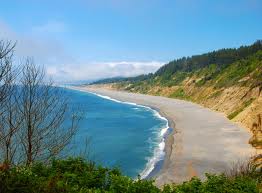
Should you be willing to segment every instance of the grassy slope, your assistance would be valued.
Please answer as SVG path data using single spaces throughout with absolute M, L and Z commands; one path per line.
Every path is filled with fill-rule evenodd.
M 239 60 L 221 69 L 217 64 L 212 64 L 192 72 L 188 72 L 178 71 L 171 76 L 167 78 L 163 76 L 155 76 L 149 79 L 141 81 L 124 81 L 113 84 L 113 88 L 133 92 L 155 95 L 159 95 L 173 98 L 177 98 L 192 101 L 217 111 L 225 113 L 228 118 L 241 123 L 241 124 L 247 128 L 252 129 L 252 125 L 257 122 L 258 116 L 262 111 L 262 101 L 261 97 L 262 81 L 262 52 L 261 50 L 244 59 Z M 255 137 L 255 141 L 262 141 L 260 133 Z

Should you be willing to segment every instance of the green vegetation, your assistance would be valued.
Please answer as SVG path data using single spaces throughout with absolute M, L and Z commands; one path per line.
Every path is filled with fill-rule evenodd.
M 108 192 L 115 193 L 189 193 L 226 193 L 230 192 L 241 193 L 260 193 L 262 188 L 262 168 L 248 167 L 239 167 L 230 175 L 220 174 L 216 175 L 206 174 L 207 179 L 205 181 L 195 178 L 181 184 L 167 184 L 161 189 L 155 185 L 153 180 L 143 180 L 139 178 L 135 180 L 123 175 L 117 168 L 106 168 L 81 158 L 55 159 L 68 143 L 76 131 L 78 119 L 76 115 L 72 117 L 72 126 L 66 131 L 62 126 L 67 107 L 60 96 L 52 90 L 52 85 L 43 84 L 44 74 L 42 70 L 36 67 L 32 60 L 28 60 L 22 71 L 22 81 L 12 80 L 19 74 L 14 74 L 11 57 L 14 45 L 0 41 L 2 48 L 0 55 L 0 80 L 1 84 L 0 89 L 1 97 L 0 104 L 1 108 L 0 149 L 0 193 L 94 193 Z M 194 78 L 193 84 L 199 87 L 213 85 L 219 89 L 211 95 L 211 99 L 221 94 L 222 87 L 227 87 L 237 84 L 253 87 L 262 87 L 261 65 L 262 57 L 262 41 L 255 42 L 255 44 L 237 49 L 225 49 L 205 54 L 176 60 L 159 69 L 155 74 L 151 74 L 128 78 L 115 78 L 97 82 L 98 83 L 118 83 L 117 86 L 135 92 L 148 93 L 153 86 L 163 86 L 168 87 L 177 86 L 177 88 L 169 97 L 185 99 L 191 99 L 181 84 L 188 78 Z M 229 118 L 233 118 L 251 104 L 254 99 L 249 99 L 238 110 L 229 115 Z M 12 89 L 17 82 L 21 82 L 19 97 L 15 96 Z M 156 88 L 156 92 L 160 94 L 160 90 Z
M 186 99 L 187 97 L 185 94 L 184 90 L 181 88 L 180 88 L 174 92 L 170 95 L 168 96 L 172 98 Z
M 62 193 L 60 192 L 69 193 L 110 192 L 115 193 L 161 193 L 159 192 L 168 193 L 209 193 L 207 192 L 220 193 L 232 192 L 241 193 L 259 193 L 259 185 L 261 185 L 261 171 L 251 170 L 247 173 L 229 177 L 223 174 L 219 175 L 211 175 L 207 174 L 207 180 L 202 182 L 197 178 L 193 178 L 189 181 L 179 185 L 165 185 L 162 190 L 155 186 L 153 180 L 142 180 L 140 179 L 134 180 L 126 176 L 123 176 L 119 170 L 115 168 L 111 169 L 98 166 L 91 162 L 85 161 L 80 158 L 69 158 L 65 160 L 53 160 L 50 164 L 36 163 L 29 166 L 16 166 L 0 172 L 0 193 L 24 193 L 28 192 L 37 193 Z
M 194 72 L 200 69 L 216 64 L 218 69 L 223 69 L 227 67 L 231 64 L 235 62 L 246 58 L 256 53 L 260 50 L 262 50 L 262 41 L 258 41 L 253 44 L 254 45 L 248 46 L 243 46 L 237 49 L 223 49 L 200 55 L 198 55 L 190 57 L 184 57 L 173 61 L 160 68 L 155 74 L 158 76 L 170 76 L 174 74 L 179 71 L 182 72 Z
M 112 83 L 118 83 L 122 88 L 128 86 L 126 90 L 141 92 L 145 93 L 150 87 L 157 86 L 170 87 L 180 85 L 187 77 L 195 79 L 194 84 L 199 87 L 212 85 L 216 88 L 230 87 L 234 85 L 247 86 L 262 86 L 262 75 L 261 77 L 262 69 L 262 39 L 249 46 L 243 46 L 237 49 L 223 49 L 200 55 L 189 57 L 184 57 L 170 62 L 162 67 L 154 74 L 142 75 L 136 77 L 124 78 L 114 78 L 102 80 L 93 83 L 93 84 Z
M 259 111 L 261 105 L 261 101 L 257 99 L 261 96 L 262 88 L 262 40 L 258 40 L 254 44 L 231 49 L 223 49 L 195 56 L 179 58 L 168 63 L 157 70 L 154 74 L 142 75 L 136 77 L 124 78 L 115 81 L 111 79 L 110 83 L 113 83 L 114 88 L 131 92 L 162 96 L 187 100 L 197 103 L 209 108 L 228 114 L 228 119 L 233 119 L 243 111 L 250 114 L 244 117 L 242 122 L 245 127 L 252 129 L 251 122 L 256 123 L 257 115 L 261 114 Z M 262 142 L 260 138 L 254 140 L 256 148 L 262 148 Z M 249 111 L 245 108 L 254 103 L 254 111 Z M 109 83 L 106 80 L 102 80 L 93 84 Z
M 238 115 L 240 113 L 253 102 L 254 99 L 252 98 L 249 100 L 244 102 L 242 106 L 240 106 L 242 107 L 238 109 L 232 113 L 227 116 L 229 118 L 227 119 L 232 119 Z
M 202 79 L 196 85 L 201 86 L 208 82 L 214 82 L 218 81 L 217 86 L 221 87 L 226 86 L 230 86 L 253 71 L 256 71 L 252 76 L 253 80 L 257 81 L 261 81 L 261 69 L 256 70 L 256 68 L 261 68 L 262 50 L 262 40 L 259 40 L 253 44 L 249 46 L 242 46 L 237 49 L 223 49 L 200 55 L 196 55 L 191 57 L 184 57 L 170 62 L 162 67 L 154 74 L 142 75 L 136 77 L 124 78 L 115 78 L 100 80 L 92 84 L 112 83 L 127 82 L 133 84 L 139 82 L 145 82 L 150 85 L 158 84 L 164 86 L 168 86 L 179 85 L 187 77 L 195 76 Z
M 153 74 L 143 75 L 137 77 L 125 78 L 115 81 L 111 81 L 116 89 L 125 90 L 131 92 L 164 96 L 172 98 L 176 98 L 184 100 L 188 100 L 202 105 L 228 114 L 228 119 L 233 119 L 237 116 L 259 97 L 259 94 L 262 90 L 262 39 L 249 46 L 242 46 L 236 49 L 223 49 L 204 54 L 189 57 L 185 57 L 172 61 L 161 67 L 158 71 Z M 254 122 L 257 116 L 251 113 L 251 116 L 248 116 L 250 120 L 244 123 L 246 127 L 251 129 L 249 122 Z M 260 103 L 255 103 L 254 108 L 259 108 Z M 100 81 L 93 84 L 105 83 L 108 81 Z M 230 104 L 230 112 L 227 111 L 227 104 Z M 262 145 L 260 141 L 256 144 Z
M 260 51 L 259 51 L 255 54 L 251 56 L 236 62 L 224 69 L 222 71 L 216 78 L 217 81 L 216 86 L 219 87 L 227 87 L 235 85 L 233 84 L 238 84 L 247 85 L 248 83 L 252 86 L 253 85 L 261 84 L 262 79 L 261 76 L 262 70 L 261 72 L 262 60 L 262 50 Z M 260 69 L 260 76 L 258 75 L 259 71 Z M 246 77 L 246 80 L 242 79 Z
M 185 80 L 188 75 L 188 73 L 182 72 L 177 72 L 173 79 L 173 83 L 174 85 L 178 85 L 183 81 Z
M 190 74 L 185 72 L 176 72 L 171 78 L 167 77 L 163 78 L 162 77 L 160 82 L 165 86 L 171 87 L 172 86 L 180 85 Z

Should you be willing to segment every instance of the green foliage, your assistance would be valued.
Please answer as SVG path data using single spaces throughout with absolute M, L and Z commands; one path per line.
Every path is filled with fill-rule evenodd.
M 229 178 L 224 175 L 212 175 L 206 174 L 207 180 L 203 182 L 202 182 L 197 178 L 192 178 L 191 180 L 180 185 L 166 185 L 163 190 L 163 192 L 170 193 L 168 192 L 177 193 L 248 193 L 259 193 L 257 181 L 249 177 L 243 177 Z
M 117 83 L 126 82 L 130 82 L 133 83 L 131 82 L 143 81 L 149 79 L 153 77 L 153 74 L 151 73 L 147 74 L 143 74 L 135 77 L 118 77 L 108 78 L 92 82 L 92 83 L 89 84 L 91 85 L 96 84 L 100 84 Z
M 179 72 L 175 74 L 173 78 L 173 81 L 174 85 L 179 85 L 182 81 L 186 79 L 187 76 L 188 78 L 189 73 L 183 72 Z
M 177 90 L 170 95 L 168 96 L 172 98 L 187 99 L 188 98 L 185 93 L 183 89 L 184 88 L 178 88 Z
M 148 190 L 151 192 L 159 192 L 159 189 L 153 185 L 153 181 L 148 181 L 140 180 L 135 181 L 128 177 L 121 175 L 121 172 L 115 168 L 111 169 L 95 165 L 93 162 L 87 162 L 80 158 L 70 158 L 65 160 L 53 160 L 49 165 L 45 165 L 42 163 L 36 163 L 31 166 L 22 166 L 16 167 L 4 172 L 0 172 L 0 185 L 1 183 L 0 191 L 1 193 L 24 192 L 50 192 L 54 193 L 67 192 L 71 193 L 86 192 L 144 192 Z
M 255 87 L 256 86 L 262 86 L 262 75 L 261 77 L 262 69 L 262 39 L 249 46 L 242 46 L 237 49 L 223 49 L 203 54 L 190 57 L 184 57 L 170 62 L 162 67 L 154 74 L 142 75 L 136 77 L 107 79 L 96 82 L 93 84 L 108 83 L 118 83 L 120 88 L 123 85 L 132 84 L 127 90 L 143 93 L 146 93 L 151 87 L 156 86 L 169 87 L 181 84 L 186 77 L 195 77 L 200 80 L 195 82 L 195 86 L 213 86 L 216 88 L 230 87 L 235 85 Z
M 219 73 L 221 69 L 215 64 L 211 64 L 211 65 L 199 70 L 194 73 L 196 77 L 198 77 L 201 79 L 196 82 L 196 86 L 200 86 L 199 87 L 204 85 L 209 82 L 216 77 Z
M 243 46 L 237 49 L 223 49 L 216 51 L 210 52 L 205 54 L 193 56 L 191 57 L 185 57 L 172 61 L 169 63 L 160 68 L 156 73 L 157 76 L 170 76 L 175 73 L 179 71 L 186 72 L 190 72 L 199 70 L 209 66 L 213 64 L 217 65 L 219 69 L 222 69 L 239 60 L 244 59 L 248 56 L 255 54 L 257 51 L 262 50 L 262 41 L 258 41 L 253 44 L 254 45 L 248 46 Z
M 190 77 L 190 73 L 182 72 L 177 72 L 172 76 L 161 76 L 159 82 L 160 84 L 158 85 L 162 86 L 166 86 L 171 87 L 171 86 L 180 85 L 189 75 Z
M 222 70 L 222 71 L 216 79 L 216 84 L 214 84 L 218 87 L 226 87 L 231 86 L 235 84 L 246 84 L 246 82 L 248 82 L 252 84 L 256 84 L 261 83 L 262 80 L 261 75 L 261 69 L 259 71 L 259 67 L 261 68 L 262 62 L 262 51 L 258 51 L 257 53 L 245 59 L 240 60 L 234 63 L 228 67 Z M 240 80 L 244 78 L 246 78 L 244 77 L 249 78 L 246 80 Z
M 249 100 L 244 102 L 242 106 L 238 109 L 227 116 L 229 120 L 230 119 L 233 119 L 234 118 L 240 113 L 254 101 L 254 99 L 252 98 Z
M 186 193 L 191 192 L 204 193 L 208 192 L 221 193 L 227 192 L 250 193 L 258 193 L 258 183 L 261 183 L 261 179 L 256 176 L 261 176 L 261 174 L 252 175 L 255 177 L 247 176 L 239 176 L 232 178 L 227 177 L 224 175 L 207 175 L 207 180 L 202 182 L 197 178 L 193 178 L 189 181 L 182 184 L 164 185 L 163 191 L 154 185 L 154 181 L 148 180 L 143 180 L 139 178 L 135 180 L 121 174 L 119 170 L 115 168 L 111 169 L 98 166 L 91 162 L 87 162 L 80 158 L 69 158 L 65 160 L 53 160 L 50 164 L 36 163 L 30 166 L 20 166 L 14 167 L 6 171 L 0 171 L 0 192 L 3 193 L 58 193 L 62 192 L 67 193 L 98 193 L 102 192 L 123 193 Z

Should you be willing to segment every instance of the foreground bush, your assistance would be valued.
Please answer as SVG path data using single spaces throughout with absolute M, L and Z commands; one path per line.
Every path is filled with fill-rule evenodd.
M 48 166 L 41 163 L 36 163 L 30 166 L 19 166 L 0 172 L 0 192 L 3 193 L 32 193 L 81 193 L 95 192 L 134 193 L 150 192 L 155 193 L 161 192 L 168 193 L 181 193 L 194 192 L 198 193 L 211 192 L 215 192 L 219 193 L 228 192 L 258 193 L 259 178 L 254 178 L 251 176 L 239 176 L 231 178 L 224 175 L 207 175 L 207 181 L 202 182 L 197 178 L 193 178 L 189 181 L 179 185 L 167 185 L 161 190 L 155 186 L 153 181 L 147 180 L 134 180 L 128 177 L 122 175 L 118 169 L 110 169 L 98 166 L 91 162 L 87 162 L 79 158 L 71 158 L 64 160 L 53 160 Z

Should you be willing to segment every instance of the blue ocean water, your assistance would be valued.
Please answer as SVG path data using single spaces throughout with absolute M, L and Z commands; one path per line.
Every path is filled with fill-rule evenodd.
M 75 151 L 82 151 L 87 150 L 88 154 L 88 158 L 96 162 L 96 163 L 111 167 L 119 167 L 124 174 L 134 178 L 139 174 L 143 177 L 145 177 L 153 170 L 155 165 L 164 158 L 164 135 L 168 128 L 168 123 L 166 119 L 162 117 L 154 110 L 143 106 L 116 101 L 107 97 L 97 95 L 90 93 L 80 91 L 65 89 L 66 94 L 69 96 L 72 107 L 80 106 L 81 110 L 84 111 L 84 116 L 80 123 L 78 131 L 72 143 L 74 143 Z

